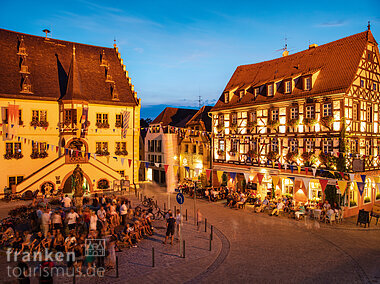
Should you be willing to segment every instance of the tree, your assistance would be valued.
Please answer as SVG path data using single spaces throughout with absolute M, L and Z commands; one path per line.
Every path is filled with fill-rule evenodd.
M 152 119 L 150 118 L 141 118 L 140 121 L 140 127 L 148 127 L 149 125 L 152 121 Z

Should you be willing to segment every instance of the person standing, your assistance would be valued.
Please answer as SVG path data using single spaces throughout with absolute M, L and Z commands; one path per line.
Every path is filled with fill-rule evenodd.
M 126 205 L 126 203 L 123 199 L 122 204 L 120 207 L 120 213 L 122 220 L 122 225 L 125 226 L 126 224 L 127 219 L 128 209 Z
M 66 194 L 62 201 L 62 204 L 64 208 L 70 208 L 72 206 L 72 202 L 70 198 L 69 198 L 67 194 Z
M 71 213 L 68 213 L 66 217 L 69 230 L 72 231 L 70 230 L 75 230 L 76 226 L 76 222 L 79 217 L 79 215 L 73 210 L 75 209 L 71 209 L 70 212 Z
M 171 245 L 173 245 L 173 241 L 175 228 L 176 221 L 174 217 L 173 219 L 173 215 L 170 211 L 169 215 L 169 219 L 168 217 L 166 225 L 167 229 L 165 240 L 163 243 L 166 244 L 167 241 L 170 235 L 171 238 Z
M 89 230 L 92 231 L 96 231 L 97 227 L 97 224 L 98 218 L 94 211 L 91 211 L 90 219 L 90 223 Z
M 44 209 L 41 218 L 41 229 L 45 237 L 47 236 L 47 232 L 49 231 L 50 219 L 50 215 L 47 210 L 48 209 Z

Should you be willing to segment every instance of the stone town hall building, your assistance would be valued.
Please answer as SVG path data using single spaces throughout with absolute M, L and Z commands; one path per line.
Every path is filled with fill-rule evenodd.
M 125 178 L 133 184 L 138 181 L 138 172 L 136 168 L 138 164 L 139 138 L 140 103 L 117 48 L 108 48 L 70 42 L 45 37 L 41 37 L 0 29 L 0 105 L 1 109 L 0 176 L 0 195 L 4 188 L 12 188 L 14 192 L 21 193 L 27 190 L 45 189 L 62 189 L 66 192 L 71 192 L 71 174 L 78 164 L 83 171 L 85 179 L 83 187 L 90 191 L 112 188 L 114 182 Z

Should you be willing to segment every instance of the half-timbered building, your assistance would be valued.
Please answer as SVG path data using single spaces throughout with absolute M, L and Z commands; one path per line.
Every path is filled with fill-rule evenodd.
M 379 190 L 370 176 L 379 175 L 380 161 L 379 87 L 380 83 L 378 44 L 369 30 L 339 40 L 322 45 L 311 44 L 308 49 L 291 55 L 285 50 L 281 58 L 254 64 L 238 66 L 219 99 L 211 111 L 213 122 L 213 170 L 243 173 L 261 172 L 265 175 L 258 188 L 263 197 L 268 192 L 282 192 L 282 194 L 297 194 L 300 188 L 307 199 L 320 198 L 322 194 L 319 183 L 309 179 L 306 185 L 297 181 L 297 176 L 309 178 L 319 177 L 338 178 L 342 172 L 345 179 L 352 173 L 367 175 L 366 189 L 362 197 L 355 186 L 349 186 L 341 198 L 343 204 L 349 207 L 351 214 L 357 213 L 358 208 L 365 208 L 380 200 Z M 270 175 L 283 175 L 280 183 L 274 189 Z

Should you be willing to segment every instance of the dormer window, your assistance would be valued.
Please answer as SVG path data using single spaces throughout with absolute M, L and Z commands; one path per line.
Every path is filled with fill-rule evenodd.
M 241 100 L 243 97 L 245 93 L 245 90 L 240 90 L 239 93 L 239 99 Z
M 258 97 L 258 96 L 260 92 L 259 93 L 259 88 L 255 88 L 254 91 L 254 96 L 255 98 Z
M 273 96 L 274 92 L 274 85 L 273 84 L 269 84 L 268 86 L 267 84 L 267 92 L 268 96 Z
M 285 93 L 287 94 L 291 93 L 292 89 L 291 81 L 289 80 L 290 81 L 285 81 Z
M 308 91 L 311 90 L 311 77 L 308 77 L 304 78 L 304 90 Z
M 229 102 L 229 92 L 225 92 L 224 95 L 224 102 L 227 103 Z
M 21 93 L 32 93 L 32 87 L 28 76 L 26 76 L 25 79 L 24 78 L 22 82 Z
M 112 85 L 111 86 L 111 92 L 112 100 L 118 100 L 119 98 L 118 91 L 117 93 L 116 85 L 114 84 Z

